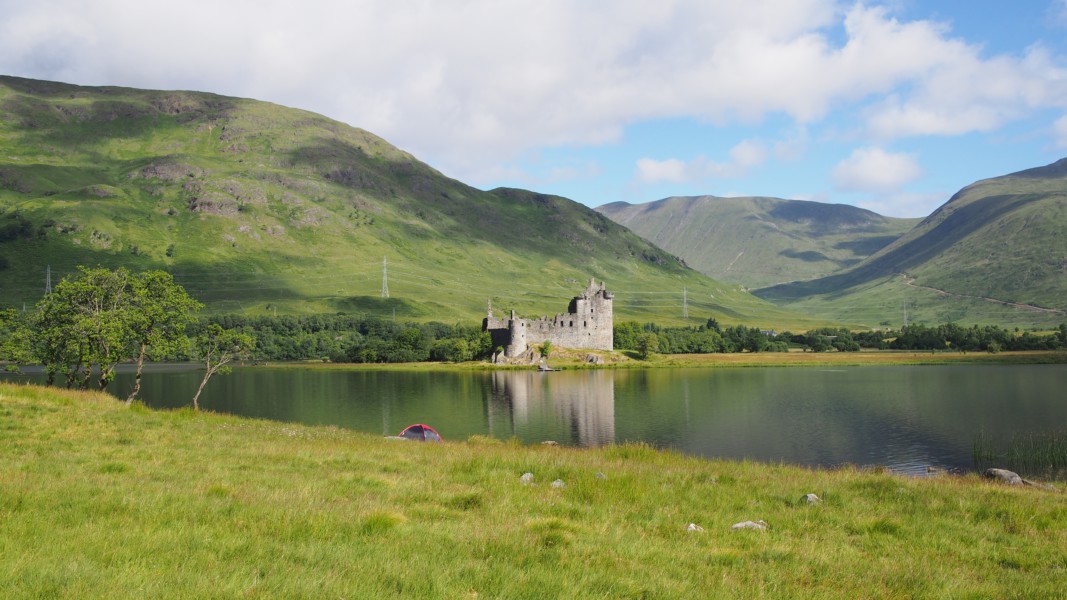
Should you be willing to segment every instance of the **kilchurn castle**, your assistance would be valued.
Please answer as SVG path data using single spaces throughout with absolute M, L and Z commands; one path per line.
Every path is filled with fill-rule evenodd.
M 597 286 L 595 280 L 591 280 L 588 288 L 580 295 L 571 300 L 567 313 L 533 319 L 518 318 L 513 310 L 508 318 L 495 318 L 490 303 L 487 316 L 483 322 L 483 330 L 490 332 L 494 347 L 502 347 L 507 358 L 518 358 L 534 346 L 547 341 L 558 347 L 605 350 L 613 350 L 613 315 L 612 310 L 613 294 L 606 289 L 604 282 Z

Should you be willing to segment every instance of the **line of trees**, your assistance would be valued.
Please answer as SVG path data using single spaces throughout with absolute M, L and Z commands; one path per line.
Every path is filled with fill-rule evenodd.
M 791 347 L 813 352 L 855 352 L 867 347 L 872 349 L 981 351 L 986 352 L 1067 349 L 1067 324 L 1061 324 L 1056 331 L 1045 334 L 1006 329 L 991 325 L 967 327 L 952 323 L 933 326 L 911 325 L 895 330 L 853 332 L 845 328 L 826 327 L 813 329 L 803 333 L 777 332 L 743 325 L 722 328 L 713 317 L 703 325 L 692 327 L 668 328 L 649 323 L 626 322 L 614 325 L 615 349 L 630 350 L 643 357 L 653 352 L 682 354 L 691 353 L 777 352 L 788 351 Z
M 132 403 L 139 391 L 142 371 L 146 360 L 162 360 L 178 356 L 200 360 L 206 366 L 201 389 L 212 375 L 225 371 L 227 363 L 248 355 L 256 343 L 254 338 L 244 332 L 207 327 L 190 337 L 186 329 L 196 321 L 202 305 L 191 297 L 164 271 L 132 273 L 123 268 L 114 270 L 81 267 L 78 272 L 65 278 L 26 315 L 10 309 L 0 312 L 0 334 L 5 339 L 0 346 L 0 359 L 16 367 L 21 364 L 38 364 L 44 367 L 47 384 L 52 386 L 61 376 L 69 387 L 89 388 L 96 373 L 96 388 L 104 392 L 114 378 L 117 364 L 127 362 L 136 364 L 135 382 L 126 398 L 126 404 Z M 194 409 L 199 406 L 194 396 Z
M 1067 323 L 1061 324 L 1056 331 L 1044 334 L 1025 331 L 1011 330 L 991 325 L 966 327 L 953 323 L 929 326 L 919 324 L 906 326 L 899 331 L 869 332 L 862 334 L 863 343 L 869 347 L 908 350 L 931 350 L 980 351 L 988 352 L 1050 350 L 1067 348 Z
M 613 329 L 615 350 L 633 350 L 643 357 L 653 352 L 676 354 L 697 353 L 774 352 L 788 351 L 788 344 L 769 331 L 743 325 L 733 326 L 723 329 L 713 317 L 706 324 L 695 327 L 672 328 L 660 327 L 653 323 L 624 322 L 615 325 Z
M 195 331 L 213 324 L 250 333 L 258 340 L 253 357 L 258 360 L 292 361 L 297 360 L 326 360 L 334 362 L 374 363 L 423 362 L 461 362 L 489 357 L 493 349 L 491 336 L 479 326 L 459 324 L 451 325 L 439 322 L 419 323 L 402 322 L 357 315 L 311 315 L 307 316 L 217 316 L 189 326 Z

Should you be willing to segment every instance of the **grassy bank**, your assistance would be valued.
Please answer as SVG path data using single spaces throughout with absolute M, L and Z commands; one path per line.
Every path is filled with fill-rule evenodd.
M 633 445 L 592 450 L 520 446 L 481 439 L 435 445 L 388 440 L 344 430 L 248 420 L 213 414 L 126 408 L 109 396 L 0 384 L 0 597 L 176 597 L 441 598 L 724 597 L 943 597 L 1060 598 L 1067 587 L 1067 494 L 1028 488 L 1011 488 L 968 477 L 909 479 L 884 473 L 849 470 L 817 471 L 783 466 L 701 460 Z M 768 530 L 731 530 L 733 523 L 766 520 Z M 815 492 L 823 502 L 812 505 L 801 498 Z M 526 471 L 535 474 L 533 485 L 519 483 Z M 686 531 L 691 522 L 704 530 Z

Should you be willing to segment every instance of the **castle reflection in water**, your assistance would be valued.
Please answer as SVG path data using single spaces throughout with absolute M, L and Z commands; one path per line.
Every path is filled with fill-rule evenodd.
M 514 433 L 536 430 L 562 438 L 554 440 L 562 444 L 592 447 L 615 443 L 614 374 L 605 370 L 596 371 L 552 372 L 518 371 L 496 371 L 492 373 L 490 401 L 488 405 L 489 428 L 493 435 L 500 436 L 510 430 Z

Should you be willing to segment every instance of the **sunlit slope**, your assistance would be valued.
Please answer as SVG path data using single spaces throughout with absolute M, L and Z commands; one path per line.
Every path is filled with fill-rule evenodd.
M 678 259 L 586 207 L 566 199 L 517 190 L 481 191 L 447 177 L 372 134 L 314 114 L 257 101 L 201 93 L 82 87 L 0 76 L 0 305 L 19 307 L 36 302 L 46 287 L 81 264 L 167 269 L 213 312 L 278 313 L 358 312 L 424 320 L 479 319 L 491 299 L 495 309 L 516 308 L 521 314 L 552 314 L 566 310 L 567 301 L 595 277 L 616 291 L 618 318 L 680 323 L 684 307 L 692 318 L 798 326 L 812 322 L 686 268 Z
M 811 281 L 768 287 L 755 293 L 780 304 L 838 318 L 865 316 L 862 320 L 902 320 L 907 312 L 911 320 L 1009 323 L 1039 326 L 1067 320 L 1067 158 L 1047 166 L 980 181 L 963 189 L 909 233 L 855 267 L 841 273 Z
M 895 219 L 849 205 L 757 197 L 726 198 L 710 196 L 674 197 L 639 205 L 618 202 L 598 207 L 598 211 L 659 246 L 683 258 L 689 266 L 719 280 L 738 283 L 748 287 L 763 287 L 780 283 L 822 277 L 854 265 L 895 240 L 918 223 L 920 219 Z

